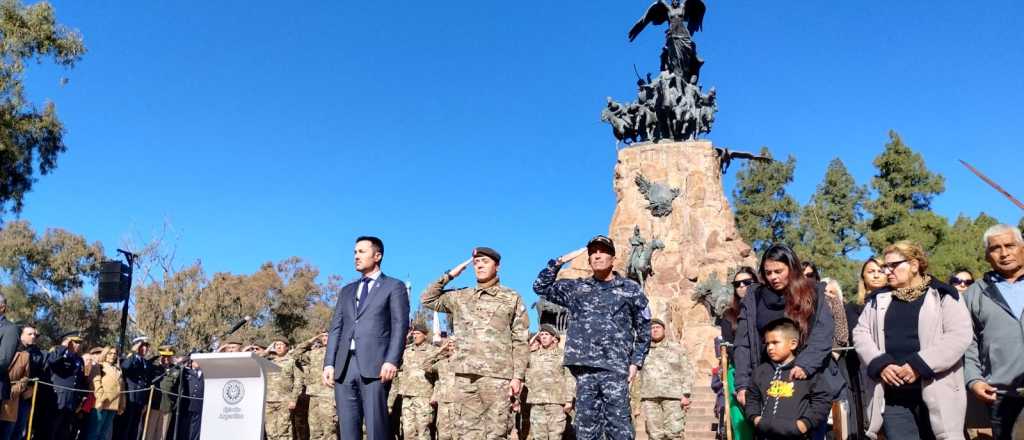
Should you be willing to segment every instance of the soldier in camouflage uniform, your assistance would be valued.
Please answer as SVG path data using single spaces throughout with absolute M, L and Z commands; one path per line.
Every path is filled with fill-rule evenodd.
M 575 394 L 575 381 L 568 369 L 563 366 L 564 351 L 558 346 L 558 332 L 552 325 L 546 324 L 541 326 L 536 339 L 540 341 L 540 348 L 532 352 L 526 374 L 527 401 L 531 437 L 535 440 L 561 440 L 565 429 L 567 412 L 571 411 Z
M 293 436 L 291 415 L 303 390 L 303 381 L 301 375 L 296 375 L 297 369 L 293 358 L 287 355 L 288 351 L 287 343 L 282 339 L 276 339 L 272 345 L 273 349 L 266 352 L 267 359 L 279 367 L 281 371 L 269 373 L 267 377 L 265 416 L 265 431 L 267 440 L 292 440 Z
M 303 380 L 308 401 L 308 417 L 310 440 L 336 440 L 338 435 L 338 422 L 333 387 L 323 385 L 322 374 L 328 336 L 326 332 L 321 334 L 297 346 L 295 350 L 295 356 L 303 366 Z
M 433 375 L 428 377 L 427 372 L 424 368 L 424 361 L 432 356 L 438 350 L 426 341 L 428 331 L 423 323 L 418 323 L 413 326 L 412 331 L 413 342 L 406 347 L 403 356 L 403 363 L 398 374 L 399 381 L 399 393 L 402 397 L 401 426 L 403 435 L 405 440 L 431 440 L 430 427 L 434 417 L 433 407 L 430 403 L 433 392 Z
M 454 412 L 454 394 L 452 389 L 455 377 L 450 365 L 449 360 L 454 350 L 454 340 L 448 339 L 443 341 L 441 347 L 432 355 L 424 360 L 424 369 L 437 377 L 431 398 L 431 404 L 436 407 L 436 440 L 450 440 L 454 439 L 456 420 Z
M 635 431 L 632 425 L 628 386 L 644 363 L 650 344 L 650 313 L 647 299 L 638 283 L 623 277 L 613 271 L 615 251 L 613 242 L 605 236 L 596 236 L 584 247 L 549 262 L 547 267 L 541 271 L 534 285 L 534 290 L 541 298 L 567 308 L 571 316 L 568 331 L 564 362 L 576 379 L 576 435 L 579 440 L 597 440 L 603 437 L 609 440 L 630 440 L 635 438 Z M 587 251 L 594 277 L 585 279 L 557 279 L 560 266 Z
M 420 302 L 424 307 L 448 314 L 454 325 L 454 332 L 458 339 L 450 362 L 454 372 L 455 408 L 457 424 L 455 438 L 468 440 L 497 439 L 506 440 L 511 432 L 511 398 L 520 393 L 528 360 L 528 316 L 522 299 L 516 291 L 499 283 L 498 272 L 501 255 L 493 249 L 481 247 L 475 249 L 471 259 L 446 272 L 423 292 Z M 476 287 L 451 290 L 445 290 L 444 286 L 464 271 L 472 262 L 477 280 Z
M 685 410 L 690 404 L 689 396 L 693 378 L 693 367 L 690 363 L 685 348 L 680 344 L 665 338 L 665 323 L 659 319 L 652 319 L 651 324 L 652 342 L 645 366 L 640 372 L 638 391 L 641 409 L 646 420 L 646 428 L 649 440 L 673 440 L 682 439 L 685 425 Z

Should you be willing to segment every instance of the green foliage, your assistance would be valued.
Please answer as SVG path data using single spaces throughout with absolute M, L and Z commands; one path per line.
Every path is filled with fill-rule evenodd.
M 737 183 L 733 193 L 737 226 L 740 233 L 757 252 L 761 252 L 775 242 L 783 242 L 792 236 L 792 222 L 800 207 L 795 199 L 786 192 L 785 186 L 792 182 L 796 160 L 791 156 L 784 162 L 774 161 L 770 162 L 752 161 L 745 163 L 737 174 Z M 766 147 L 762 147 L 761 156 L 772 157 Z
M 934 197 L 944 191 L 944 178 L 928 170 L 921 155 L 905 145 L 896 131 L 889 131 L 890 141 L 885 145 L 885 149 L 873 162 L 878 171 L 871 183 L 877 197 L 866 205 L 871 215 L 867 236 L 872 247 L 876 252 L 888 245 L 900 240 L 909 239 L 914 241 L 928 249 L 933 249 L 941 239 L 946 227 L 946 220 L 931 212 L 931 202 Z
M 990 270 L 990 265 L 985 261 L 984 248 L 982 244 L 982 238 L 985 230 L 999 222 L 995 219 L 983 213 L 973 220 L 963 215 L 959 216 L 940 242 L 930 254 L 929 272 L 944 282 L 954 270 L 967 269 L 977 278 L 982 274 Z
M 54 104 L 48 101 L 41 110 L 25 98 L 23 76 L 26 61 L 42 62 L 47 57 L 58 65 L 68 68 L 72 67 L 86 51 L 81 35 L 56 23 L 52 6 L 44 1 L 25 7 L 18 0 L 0 0 L 0 216 L 7 211 L 20 212 L 23 207 L 25 194 L 30 191 L 35 180 L 35 169 L 44 176 L 56 168 L 57 156 L 67 149 L 63 141 L 64 128 L 56 113 Z
M 809 203 L 803 207 L 798 221 L 797 230 L 798 241 L 795 247 L 802 259 L 814 262 L 822 275 L 838 280 L 845 291 L 851 291 L 856 288 L 858 263 L 848 257 L 864 245 L 864 206 L 867 201 L 867 188 L 858 184 L 840 159 L 835 158 L 829 164 L 822 182 L 818 186 Z

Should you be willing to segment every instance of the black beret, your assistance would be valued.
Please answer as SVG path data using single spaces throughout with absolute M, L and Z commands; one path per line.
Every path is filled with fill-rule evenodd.
M 496 263 L 500 263 L 501 257 L 500 253 L 493 249 L 489 247 L 476 247 L 473 252 L 473 257 L 486 256 L 490 258 L 496 262 Z

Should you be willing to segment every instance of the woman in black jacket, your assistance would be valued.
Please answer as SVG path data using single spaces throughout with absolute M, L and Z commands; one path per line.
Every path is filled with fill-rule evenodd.
M 790 373 L 790 378 L 796 380 L 806 379 L 822 371 L 830 358 L 834 329 L 833 317 L 822 290 L 818 284 L 804 276 L 800 260 L 790 248 L 784 245 L 773 245 L 763 254 L 759 268 L 759 275 L 764 284 L 751 285 L 741 303 L 734 348 L 736 370 L 735 379 L 738 401 L 744 405 L 746 391 L 751 385 L 751 376 L 756 367 L 768 359 L 764 354 L 763 331 L 767 324 L 777 319 L 788 318 L 797 323 L 801 332 L 801 343 L 794 366 Z

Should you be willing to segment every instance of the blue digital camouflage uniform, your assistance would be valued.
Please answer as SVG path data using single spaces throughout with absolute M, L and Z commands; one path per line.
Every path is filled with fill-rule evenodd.
M 604 282 L 592 278 L 556 280 L 560 265 L 552 259 L 534 282 L 534 291 L 544 299 L 567 308 L 571 316 L 567 333 L 564 363 L 571 370 L 577 381 L 576 414 L 575 427 L 578 440 L 586 440 L 606 438 L 610 440 L 632 440 L 636 435 L 632 425 L 627 382 L 629 365 L 643 366 L 651 341 L 648 301 L 639 284 L 616 273 L 613 280 Z

